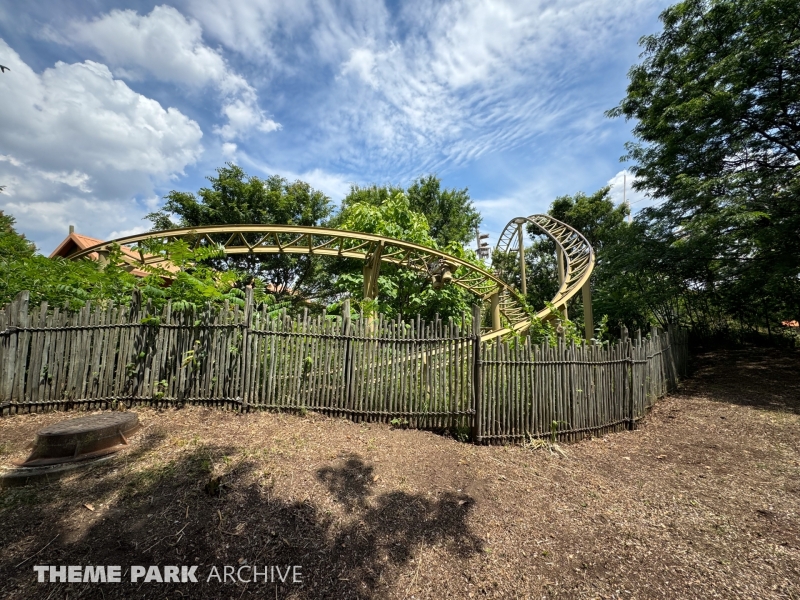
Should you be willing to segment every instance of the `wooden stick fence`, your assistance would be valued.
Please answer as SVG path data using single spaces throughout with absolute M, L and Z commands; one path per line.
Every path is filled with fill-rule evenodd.
M 634 425 L 661 395 L 674 388 L 686 369 L 686 332 L 653 330 L 646 338 L 623 339 L 613 346 L 564 345 L 534 347 L 527 341 L 480 343 L 479 330 L 464 322 L 435 320 L 431 323 L 348 317 L 321 315 L 295 319 L 254 309 L 250 294 L 243 308 L 232 306 L 198 312 L 174 312 L 169 304 L 158 311 L 134 298 L 130 306 L 87 307 L 75 312 L 50 309 L 46 303 L 29 312 L 27 292 L 0 311 L 0 410 L 1 414 L 72 407 L 104 408 L 137 404 L 164 405 L 207 404 L 245 410 L 254 408 L 308 410 L 359 420 L 390 420 L 418 428 L 470 431 L 475 442 L 512 441 L 555 434 L 563 440 Z

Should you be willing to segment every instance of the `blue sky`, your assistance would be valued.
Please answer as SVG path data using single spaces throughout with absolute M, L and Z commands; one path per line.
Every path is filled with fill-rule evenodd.
M 468 188 L 493 240 L 511 217 L 545 211 L 554 197 L 614 184 L 613 195 L 620 202 L 625 165 L 619 162 L 632 124 L 602 116 L 623 97 L 629 68 L 638 60 L 640 36 L 659 31 L 658 15 L 669 3 L 643 0 L 575 0 L 512 2 L 481 0 L 382 2 L 378 0 L 183 0 L 172 3 L 71 1 L 22 3 L 0 0 L 0 63 L 12 69 L 0 76 L 0 186 L 0 209 L 16 218 L 18 228 L 48 254 L 74 223 L 78 232 L 106 239 L 149 229 L 142 216 L 158 207 L 169 190 L 196 191 L 215 168 L 231 160 L 258 177 L 273 174 L 306 181 L 339 202 L 352 184 L 407 184 L 421 174 L 436 173 L 447 187 Z M 636 210 L 649 202 L 627 189 Z

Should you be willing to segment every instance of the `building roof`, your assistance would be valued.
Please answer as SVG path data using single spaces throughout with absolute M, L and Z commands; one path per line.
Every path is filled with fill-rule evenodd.
M 105 240 L 98 239 L 76 233 L 70 227 L 70 233 L 51 254 L 50 258 L 60 257 L 67 258 L 75 254 L 98 244 L 102 244 Z M 149 274 L 138 267 L 141 261 L 139 253 L 128 246 L 120 246 L 124 261 L 129 267 L 130 273 L 137 277 L 144 277 Z M 179 268 L 165 261 L 164 263 L 158 263 L 159 266 L 171 272 L 177 272 Z M 92 252 L 87 256 L 92 260 L 98 260 L 99 256 L 97 252 Z

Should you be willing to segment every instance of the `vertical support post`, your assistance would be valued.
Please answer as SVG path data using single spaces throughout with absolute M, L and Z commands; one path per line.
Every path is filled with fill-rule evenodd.
M 0 390 L 0 399 L 9 403 L 14 402 L 23 402 L 24 399 L 19 392 L 23 390 L 23 385 L 26 368 L 25 361 L 27 352 L 21 351 L 25 337 L 24 332 L 13 330 L 17 328 L 24 329 L 29 326 L 28 316 L 30 291 L 21 291 L 7 308 L 9 316 L 8 321 L 8 328 L 12 330 L 8 336 L 0 340 L 6 347 L 6 362 L 2 366 L 5 370 L 4 389 Z M 12 410 L 9 406 L 9 415 Z
M 364 262 L 363 271 L 363 284 L 362 295 L 364 300 L 368 300 L 371 299 L 371 292 L 370 285 L 372 278 L 372 266 L 369 260 Z
M 629 339 L 628 330 L 626 326 L 622 324 L 620 335 L 620 343 L 623 355 L 627 358 L 627 362 L 621 363 L 625 370 L 623 379 L 624 383 L 623 396 L 627 408 L 628 418 L 628 429 L 633 430 L 636 424 L 634 406 L 634 399 L 632 379 L 635 365 L 633 359 L 632 348 Z
M 523 297 L 527 297 L 526 270 L 525 266 L 524 243 L 523 225 L 519 223 L 517 232 L 518 232 L 519 259 L 520 269 L 520 290 Z
M 667 350 L 665 360 L 669 361 L 667 363 L 669 372 L 668 379 L 668 391 L 672 391 L 677 388 L 678 378 L 678 370 L 676 361 L 677 349 L 675 338 L 675 329 L 673 323 L 667 323 L 666 340 L 666 346 Z
M 383 242 L 379 241 L 375 246 L 372 252 L 368 257 L 363 268 L 363 300 L 375 300 L 378 296 L 378 280 L 380 269 L 381 259 L 383 248 Z M 366 319 L 370 333 L 374 325 L 374 314 L 370 311 Z
M 378 279 L 380 268 L 380 264 L 383 248 L 383 241 L 376 244 L 374 249 L 365 262 L 363 269 L 363 299 L 370 300 L 377 298 L 378 292 Z
M 482 432 L 483 428 L 482 419 L 483 406 L 482 405 L 482 370 L 481 347 L 481 309 L 479 305 L 473 305 L 472 312 L 472 325 L 473 333 L 472 337 L 473 353 L 473 371 L 472 375 L 473 405 L 473 415 L 471 436 L 474 443 L 480 443 L 482 439 Z
M 500 314 L 500 308 L 499 289 L 495 293 L 490 296 L 491 313 L 492 323 L 492 330 L 497 331 L 502 328 Z
M 141 322 L 141 293 L 139 289 L 135 288 L 132 294 L 129 309 L 128 324 L 133 325 Z M 130 339 L 133 343 L 133 348 L 126 349 L 128 354 L 125 360 L 125 364 L 136 364 L 136 358 L 140 352 L 140 348 L 142 327 L 140 325 L 138 333 L 134 333 Z M 131 380 L 134 373 L 130 373 L 123 381 L 123 385 L 124 395 L 128 396 L 128 400 L 125 401 L 128 408 L 132 406 L 134 402 L 131 391 Z M 183 388 L 179 385 L 176 390 L 176 396 L 178 401 L 182 402 L 184 397 Z
M 559 288 L 563 285 L 566 277 L 566 266 L 564 253 L 559 245 L 556 245 L 557 268 Z M 568 320 L 568 313 L 566 303 L 562 305 L 561 311 L 564 320 Z
M 249 359 L 249 334 L 252 324 L 252 317 L 254 308 L 253 289 L 249 284 L 245 289 L 245 307 L 243 316 L 241 360 L 240 395 L 237 393 L 237 397 L 240 401 L 239 409 L 242 412 L 249 403 L 250 399 L 248 393 L 248 379 L 249 371 L 248 367 Z
M 344 347 L 343 368 L 344 390 L 344 404 L 346 408 L 351 408 L 352 394 L 352 363 L 351 350 L 350 329 L 351 325 L 350 320 L 350 300 L 346 299 L 342 305 L 342 335 L 345 336 Z
M 587 280 L 582 288 L 582 297 L 584 310 L 585 340 L 590 341 L 594 336 L 593 314 L 591 292 L 590 280 Z

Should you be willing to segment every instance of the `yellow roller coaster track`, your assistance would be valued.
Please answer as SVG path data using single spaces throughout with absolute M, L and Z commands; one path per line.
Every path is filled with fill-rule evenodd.
M 495 253 L 521 255 L 520 246 L 525 236 L 525 228 L 532 228 L 534 233 L 542 233 L 554 242 L 559 260 L 559 287 L 551 302 L 555 309 L 562 310 L 566 305 L 567 301 L 577 294 L 589 280 L 595 263 L 595 258 L 593 248 L 582 234 L 570 226 L 548 215 L 535 214 L 530 216 L 514 218 L 508 223 L 501 234 L 495 249 Z M 499 300 L 500 310 L 509 323 L 510 328 L 485 335 L 483 339 L 490 339 L 511 331 L 522 331 L 530 325 L 530 319 L 516 297 L 516 290 L 507 285 L 500 293 Z M 535 316 L 540 319 L 549 319 L 553 314 L 549 306 L 538 311 Z M 502 278 L 512 275 L 499 269 L 498 276 Z
M 138 252 L 140 266 L 153 266 L 169 258 L 148 250 L 154 242 L 184 241 L 194 248 L 206 245 L 219 246 L 227 255 L 248 254 L 302 254 L 360 259 L 373 264 L 376 260 L 415 270 L 432 278 L 446 274 L 446 280 L 465 289 L 484 301 L 498 297 L 501 314 L 505 317 L 506 327 L 497 329 L 482 337 L 489 339 L 514 331 L 524 330 L 531 320 L 519 299 L 519 293 L 495 274 L 472 263 L 433 249 L 400 240 L 356 232 L 313 227 L 274 225 L 225 225 L 175 229 L 129 236 L 101 243 L 70 256 L 71 260 L 85 258 L 92 254 L 107 255 L 113 245 L 126 246 Z M 565 224 L 543 215 L 516 219 L 507 225 L 498 244 L 498 251 L 512 252 L 514 227 L 532 223 L 552 239 L 565 254 L 567 276 L 552 303 L 561 307 L 580 287 L 589 276 L 594 260 L 591 248 L 579 233 Z M 546 318 L 551 311 L 545 309 L 536 315 Z

